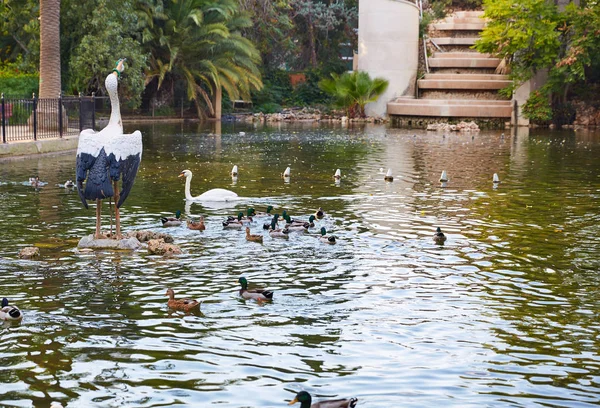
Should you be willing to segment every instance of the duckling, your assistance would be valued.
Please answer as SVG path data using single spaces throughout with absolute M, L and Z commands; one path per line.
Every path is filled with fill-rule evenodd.
M 187 221 L 187 225 L 188 229 L 195 230 L 203 231 L 207 228 L 206 227 L 204 223 L 204 218 L 202 215 L 199 220 L 200 221 L 196 221 L 188 219 Z
M 439 245 L 443 245 L 447 238 L 446 237 L 443 232 L 442 232 L 440 227 L 437 227 L 436 232 L 434 235 L 433 239 L 436 244 Z
M 314 214 L 317 219 L 322 219 L 324 217 L 324 213 L 322 208 L 320 206 L 319 208 Z
M 177 310 L 187 312 L 194 310 L 199 310 L 201 303 L 196 300 L 190 299 L 184 298 L 186 299 L 175 299 L 174 290 L 170 288 L 165 292 L 169 297 L 167 304 L 170 309 Z
M 22 320 L 23 316 L 22 312 L 15 306 L 9 306 L 8 298 L 3 298 L 1 303 L 0 314 L 0 321 L 18 321 Z
M 265 301 L 272 300 L 274 293 L 275 292 L 267 290 L 261 289 L 256 289 L 248 290 L 248 283 L 246 277 L 240 277 L 238 280 L 241 286 L 239 293 L 244 299 L 252 299 L 256 300 L 260 302 Z
M 177 210 L 175 214 L 175 217 L 162 217 L 161 220 L 163 227 L 170 227 L 179 226 L 182 224 L 181 215 L 181 211 Z
M 242 220 L 243 216 L 243 212 L 239 212 L 237 218 L 230 217 L 229 216 L 227 220 L 223 222 L 223 227 L 229 229 L 241 229 L 244 224 Z
M 273 238 L 288 239 L 289 230 L 286 228 L 282 229 L 278 229 L 276 228 L 277 224 L 277 220 L 278 214 L 276 214 L 271 223 L 271 228 L 269 231 L 269 235 Z
M 320 231 L 321 235 L 320 240 L 325 243 L 330 244 L 335 244 L 336 242 L 336 238 L 334 235 L 326 236 L 327 232 L 325 227 L 321 227 Z
M 311 405 L 312 401 L 312 397 L 308 392 L 304 391 L 300 391 L 292 401 L 287 405 L 292 405 L 298 402 L 301 402 L 300 408 L 355 408 L 358 402 L 358 398 L 352 398 L 332 400 L 321 401 Z
M 249 241 L 260 243 L 263 243 L 263 237 L 262 235 L 254 234 L 250 234 L 250 228 L 248 227 L 246 227 L 246 240 Z

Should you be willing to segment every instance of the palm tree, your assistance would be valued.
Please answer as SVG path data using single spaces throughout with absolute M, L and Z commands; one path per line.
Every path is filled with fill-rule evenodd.
M 57 98 L 61 91 L 61 75 L 60 52 L 60 0 L 40 0 L 40 75 L 39 98 Z
M 205 108 L 209 116 L 215 116 L 215 108 L 212 97 L 220 94 L 221 89 L 225 90 L 231 99 L 249 98 L 250 90 L 262 88 L 259 70 L 260 56 L 255 46 L 240 34 L 241 29 L 250 26 L 251 22 L 247 15 L 239 12 L 237 2 L 233 0 L 170 0 L 164 1 L 156 0 L 152 2 L 141 2 L 139 6 L 141 20 L 144 26 L 142 37 L 150 52 L 149 69 L 147 73 L 146 84 L 156 81 L 156 88 L 160 91 L 166 83 L 167 87 L 166 93 L 172 97 L 174 81 L 181 80 L 185 83 L 188 99 L 194 102 L 199 118 L 205 117 Z
M 334 73 L 331 74 L 332 78 L 323 80 L 319 82 L 319 87 L 325 92 L 333 96 L 335 105 L 346 110 L 347 116 L 352 118 L 357 116 L 365 117 L 365 105 L 371 102 L 375 102 L 387 89 L 389 82 L 383 78 L 377 78 L 371 79 L 368 73 L 361 71 L 355 71 L 350 73 L 346 72 L 340 76 Z

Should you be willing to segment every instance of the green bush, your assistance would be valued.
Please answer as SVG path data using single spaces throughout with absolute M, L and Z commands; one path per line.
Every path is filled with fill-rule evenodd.
M 346 110 L 346 115 L 352 118 L 358 116 L 365 117 L 365 106 L 367 103 L 374 102 L 387 90 L 389 83 L 386 79 L 377 77 L 372 79 L 367 72 L 361 71 L 355 71 L 353 72 L 346 72 L 341 75 L 331 74 L 331 79 L 324 79 L 318 83 L 322 90 L 333 97 L 335 105 Z
M 37 73 L 29 73 L 21 71 L 18 67 L 18 63 L 7 63 L 0 65 L 0 93 L 4 93 L 5 97 L 24 97 L 31 98 L 33 93 L 37 93 L 39 86 L 39 77 Z
M 545 124 L 552 119 L 552 110 L 548 95 L 544 92 L 538 91 L 534 91 L 523 106 L 523 115 L 530 120 L 538 124 Z
M 276 103 L 269 102 L 269 103 L 262 104 L 255 108 L 255 112 L 260 112 L 265 114 L 269 114 L 281 112 L 282 110 L 282 106 Z

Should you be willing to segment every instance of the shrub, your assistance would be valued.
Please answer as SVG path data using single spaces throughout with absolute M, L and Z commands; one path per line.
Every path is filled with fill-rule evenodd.
M 319 85 L 323 91 L 329 94 L 334 98 L 334 102 L 338 107 L 346 109 L 346 112 L 349 117 L 365 117 L 365 105 L 370 102 L 375 102 L 387 89 L 389 83 L 386 79 L 380 78 L 371 79 L 368 73 L 360 71 L 356 71 L 350 73 L 346 72 L 341 75 L 331 74 L 331 79 L 325 79 L 320 82 Z
M 534 91 L 523 106 L 523 115 L 530 120 L 540 124 L 544 124 L 552 119 L 552 110 L 548 95 L 544 92 L 538 91 Z
M 39 75 L 36 73 L 29 73 L 21 71 L 18 67 L 18 62 L 16 63 L 7 63 L 0 65 L 0 92 L 4 93 L 5 97 L 25 97 L 30 98 L 34 92 L 37 93 L 39 86 Z

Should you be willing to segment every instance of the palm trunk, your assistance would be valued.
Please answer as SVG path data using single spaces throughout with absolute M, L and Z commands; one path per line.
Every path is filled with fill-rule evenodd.
M 40 0 L 40 79 L 39 98 L 58 98 L 61 90 L 60 38 L 60 0 Z

